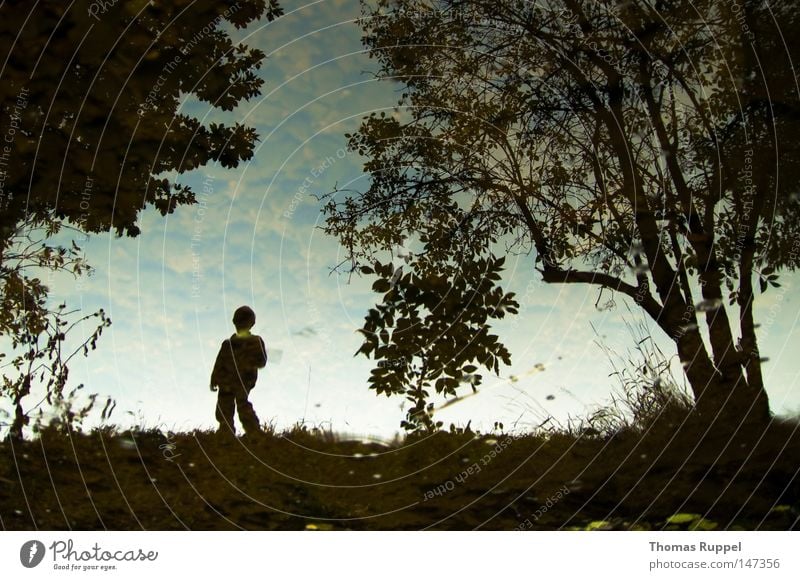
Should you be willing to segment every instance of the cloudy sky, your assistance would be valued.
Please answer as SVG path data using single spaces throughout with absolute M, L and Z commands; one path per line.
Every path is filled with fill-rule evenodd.
M 320 204 L 304 191 L 322 194 L 335 188 L 366 188 L 359 158 L 345 152 L 344 133 L 354 130 L 362 116 L 394 106 L 399 87 L 373 79 L 374 64 L 364 54 L 357 25 L 357 0 L 322 0 L 306 4 L 283 1 L 287 15 L 272 23 L 254 26 L 238 36 L 269 54 L 261 70 L 266 82 L 261 97 L 244 104 L 232 113 L 211 112 L 203 103 L 187 101 L 185 109 L 208 121 L 239 119 L 257 128 L 261 141 L 252 161 L 232 171 L 211 167 L 181 177 L 196 188 L 201 205 L 182 208 L 166 219 L 153 212 L 142 216 L 142 235 L 135 239 L 96 235 L 86 245 L 88 259 L 97 271 L 90 279 L 56 281 L 54 295 L 87 312 L 103 307 L 114 320 L 89 358 L 77 360 L 72 369 L 73 380 L 85 383 L 87 391 L 114 398 L 118 405 L 113 417 L 114 422 L 182 430 L 214 427 L 215 394 L 208 390 L 208 377 L 221 340 L 233 331 L 230 319 L 235 307 L 249 303 L 258 315 L 255 331 L 265 338 L 271 358 L 250 398 L 261 418 L 283 428 L 301 421 L 342 432 L 391 436 L 404 415 L 400 400 L 378 397 L 366 387 L 371 362 L 352 356 L 361 343 L 355 331 L 376 299 L 367 281 L 330 273 L 342 257 L 337 243 L 320 232 Z M 635 324 L 642 320 L 634 308 L 631 314 L 620 296 L 612 309 L 604 306 L 611 295 L 605 294 L 596 308 L 597 290 L 580 286 L 546 286 L 533 277 L 532 257 L 519 255 L 508 260 L 505 287 L 518 293 L 523 312 L 498 328 L 513 356 L 513 366 L 488 379 L 479 393 L 440 412 L 439 420 L 489 429 L 496 420 L 520 429 L 541 423 L 549 414 L 562 423 L 607 401 L 617 383 L 607 375 L 614 370 L 597 341 L 622 354 L 635 343 L 623 320 Z M 761 321 L 762 352 L 771 359 L 764 368 L 774 411 L 799 411 L 798 366 L 791 361 L 800 344 L 795 330 L 800 310 L 793 277 L 763 296 L 755 310 Z M 654 330 L 669 357 L 674 352 Z

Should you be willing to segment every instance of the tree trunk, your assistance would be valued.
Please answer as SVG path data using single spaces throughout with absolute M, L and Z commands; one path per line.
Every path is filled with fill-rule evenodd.
M 679 357 L 690 384 L 697 408 L 709 406 L 713 403 L 714 393 L 707 394 L 707 390 L 714 391 L 714 385 L 718 383 L 720 378 L 707 352 L 699 332 L 695 329 L 675 335 L 674 339 L 676 343 Z
M 761 366 L 761 357 L 755 332 L 755 325 L 753 315 L 753 308 L 754 296 L 752 284 L 753 267 L 753 247 L 749 243 L 742 253 L 742 261 L 740 279 L 739 295 L 741 340 L 740 345 L 740 354 L 742 363 L 746 373 L 748 389 L 755 400 L 757 407 L 755 411 L 763 415 L 763 420 L 768 420 L 770 415 L 768 398 L 764 387 Z
M 703 428 L 716 431 L 736 431 L 742 429 L 755 432 L 762 430 L 770 418 L 768 399 L 764 388 L 751 388 L 740 372 L 738 377 L 725 376 L 714 367 L 699 332 L 692 330 L 675 338 L 679 356 L 684 368 L 694 396 L 697 419 Z

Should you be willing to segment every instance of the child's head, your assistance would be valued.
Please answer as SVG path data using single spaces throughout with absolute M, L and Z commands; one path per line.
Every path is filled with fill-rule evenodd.
M 248 330 L 254 326 L 256 319 L 254 311 L 249 306 L 242 306 L 237 308 L 233 316 L 233 323 L 237 331 L 242 330 Z

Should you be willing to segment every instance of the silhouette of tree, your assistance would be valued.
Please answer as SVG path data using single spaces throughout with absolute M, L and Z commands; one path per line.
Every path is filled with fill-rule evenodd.
M 229 27 L 242 28 L 263 16 L 270 21 L 283 14 L 276 0 L 156 0 L 45 2 L 9 1 L 0 4 L 1 103 L 0 143 L 0 333 L 18 346 L 34 342 L 49 329 L 60 328 L 69 312 L 47 305 L 48 288 L 36 274 L 43 269 L 81 275 L 88 268 L 77 245 L 65 246 L 53 241 L 53 235 L 67 228 L 81 234 L 113 231 L 119 235 L 138 236 L 140 211 L 152 207 L 165 216 L 179 206 L 196 202 L 192 188 L 177 181 L 178 174 L 213 163 L 229 168 L 251 158 L 257 137 L 255 130 L 238 123 L 203 123 L 180 108 L 186 99 L 196 98 L 219 110 L 231 111 L 237 104 L 258 94 L 263 81 L 257 75 L 264 52 L 233 42 Z
M 518 306 L 513 293 L 505 293 L 496 284 L 500 279 L 504 258 L 480 255 L 470 256 L 457 263 L 430 258 L 433 252 L 405 260 L 401 266 L 377 262 L 371 267 L 363 266 L 360 272 L 378 276 L 372 288 L 383 295 L 382 302 L 370 310 L 360 331 L 366 337 L 358 352 L 379 361 L 369 380 L 370 387 L 379 395 L 403 395 L 411 404 L 401 425 L 406 431 L 434 430 L 442 425 L 433 419 L 434 403 L 429 402 L 432 388 L 437 394 L 454 396 L 459 385 L 469 384 L 474 392 L 482 380 L 478 365 L 498 373 L 500 362 L 511 364 L 510 354 L 495 334 L 490 334 L 487 320 L 504 318 L 506 313 L 518 313 Z M 433 233 L 434 238 L 424 240 L 429 246 L 441 248 L 445 241 L 438 238 L 450 232 Z
M 692 388 L 698 415 L 706 421 L 766 420 L 769 416 L 753 312 L 755 278 L 763 291 L 778 284 L 778 272 L 795 269 L 800 262 L 798 181 L 800 109 L 792 62 L 798 57 L 797 13 L 790 1 L 721 3 L 711 0 L 665 2 L 556 0 L 542 3 L 507 0 L 381 0 L 363 9 L 364 43 L 380 67 L 378 76 L 402 83 L 405 88 L 394 114 L 371 114 L 349 140 L 350 148 L 365 157 L 370 187 L 357 195 L 335 192 L 328 198 L 326 231 L 340 238 L 355 268 L 412 233 L 424 236 L 458 223 L 459 242 L 424 248 L 422 253 L 439 252 L 453 262 L 508 242 L 510 250 L 533 253 L 532 263 L 545 282 L 590 284 L 624 294 L 645 311 L 674 342 Z

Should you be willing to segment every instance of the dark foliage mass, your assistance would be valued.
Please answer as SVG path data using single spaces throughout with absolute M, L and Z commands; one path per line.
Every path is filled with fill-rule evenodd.
M 7 154 L 0 207 L 3 217 L 2 240 L 7 240 L 17 224 L 31 218 L 37 221 L 64 220 L 87 232 L 115 231 L 120 234 L 138 235 L 137 216 L 148 205 L 165 214 L 194 199 L 191 190 L 159 175 L 169 172 L 180 173 L 214 161 L 230 168 L 251 157 L 256 136 L 254 130 L 237 124 L 203 126 L 199 120 L 179 111 L 181 100 L 190 94 L 222 110 L 232 110 L 236 104 L 257 94 L 263 81 L 255 73 L 264 55 L 259 50 L 233 44 L 224 26 L 242 27 L 265 14 L 271 20 L 281 13 L 275 1 L 201 0 L 101 2 L 79 1 L 36 3 L 21 1 L 3 2 L 0 24 L 0 52 L 6 60 L 2 73 L 3 132 Z

